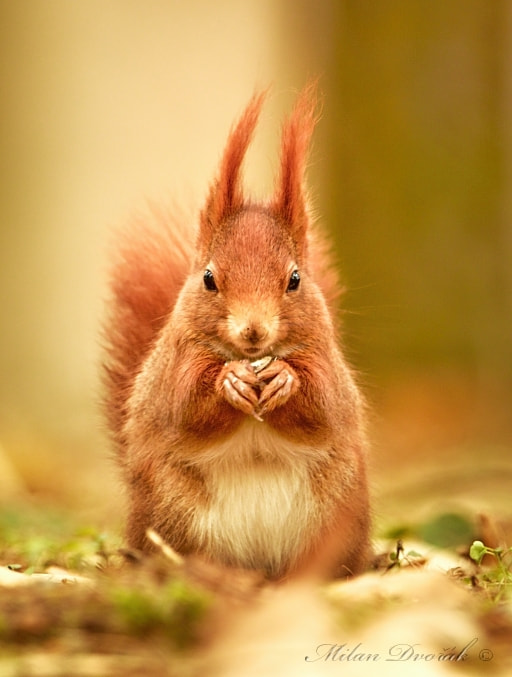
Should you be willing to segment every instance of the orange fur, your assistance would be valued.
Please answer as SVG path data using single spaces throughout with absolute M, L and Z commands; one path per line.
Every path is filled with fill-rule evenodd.
M 122 445 L 122 429 L 126 416 L 126 405 L 135 376 L 175 303 L 177 295 L 189 272 L 193 246 L 190 236 L 190 228 L 184 215 L 177 210 L 165 212 L 152 205 L 149 216 L 134 218 L 129 228 L 119 233 L 111 253 L 112 265 L 110 279 L 111 299 L 109 305 L 109 313 L 104 329 L 106 356 L 104 368 L 105 398 L 107 419 L 116 444 Z
M 213 239 L 216 227 L 220 222 L 244 207 L 244 199 L 240 179 L 241 165 L 250 142 L 265 98 L 265 92 L 254 94 L 240 119 L 229 135 L 222 159 L 218 176 L 212 185 L 200 219 L 200 233 L 198 245 L 203 249 L 209 245 Z
M 322 238 L 312 231 L 304 182 L 308 149 L 317 117 L 314 86 L 304 89 L 283 128 L 280 169 L 274 194 L 268 203 L 254 204 L 245 200 L 240 169 L 264 100 L 264 94 L 255 94 L 229 136 L 217 177 L 211 186 L 196 231 L 186 219 L 154 213 L 122 234 L 112 272 L 110 316 L 104 332 L 107 342 L 105 407 L 129 493 L 128 540 L 133 547 L 151 549 L 144 532 L 151 527 L 181 553 L 195 552 L 228 565 L 263 568 L 269 576 L 282 577 L 318 561 L 326 547 L 338 572 L 358 572 L 364 567 L 369 551 L 369 515 L 365 460 L 364 416 L 362 400 L 337 342 L 332 302 L 340 289 Z M 273 361 L 259 369 L 250 363 L 268 356 Z

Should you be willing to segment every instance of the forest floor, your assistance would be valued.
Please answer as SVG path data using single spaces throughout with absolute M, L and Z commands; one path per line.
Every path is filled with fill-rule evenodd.
M 452 512 L 436 514 L 429 521 L 413 526 L 398 522 L 376 543 L 381 556 L 379 569 L 347 581 L 321 582 L 307 579 L 280 585 L 264 583 L 258 574 L 216 568 L 194 559 L 177 562 L 163 550 L 154 558 L 142 559 L 124 549 L 117 533 L 101 533 L 70 518 L 69 514 L 32 501 L 3 507 L 0 513 L 0 675 L 4 677 L 52 677 L 125 676 L 166 677 L 281 675 L 428 675 L 471 674 L 509 675 L 512 668 L 512 552 L 498 549 L 497 534 L 502 526 L 487 517 Z M 471 546 L 477 540 L 486 544 L 485 558 L 481 545 Z

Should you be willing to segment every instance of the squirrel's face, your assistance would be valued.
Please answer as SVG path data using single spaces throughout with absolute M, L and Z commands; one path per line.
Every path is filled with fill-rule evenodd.
M 297 261 L 297 253 L 287 232 L 279 221 L 263 210 L 250 208 L 244 210 L 225 224 L 217 235 L 211 249 L 210 257 L 197 282 L 202 286 L 200 315 L 203 320 L 202 324 L 217 350 L 230 359 L 255 359 L 264 355 L 283 356 L 296 344 L 303 314 L 304 285 L 306 276 Z

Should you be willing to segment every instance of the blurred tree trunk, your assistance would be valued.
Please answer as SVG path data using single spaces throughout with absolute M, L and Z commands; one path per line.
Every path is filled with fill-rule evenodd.
M 362 367 L 382 376 L 407 368 L 439 369 L 457 367 L 493 378 L 512 378 L 511 339 L 512 254 L 510 181 L 511 177 L 511 91 L 510 2 L 469 0 L 369 3 L 346 0 L 338 4 L 336 53 L 329 66 L 329 101 L 324 115 L 332 150 L 328 183 L 321 202 L 336 233 L 341 260 L 351 290 L 345 299 L 347 331 L 361 350 L 357 361 Z

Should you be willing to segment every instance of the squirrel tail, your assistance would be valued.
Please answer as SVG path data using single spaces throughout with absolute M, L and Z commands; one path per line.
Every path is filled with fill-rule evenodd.
M 116 233 L 115 248 L 111 255 L 109 312 L 103 326 L 103 342 L 106 358 L 103 365 L 104 403 L 109 428 L 119 452 L 123 445 L 123 427 L 126 415 L 126 405 L 136 375 L 175 304 L 178 294 L 190 271 L 195 236 L 190 226 L 190 218 L 176 209 L 165 211 L 152 205 L 148 215 L 134 217 L 128 227 Z

